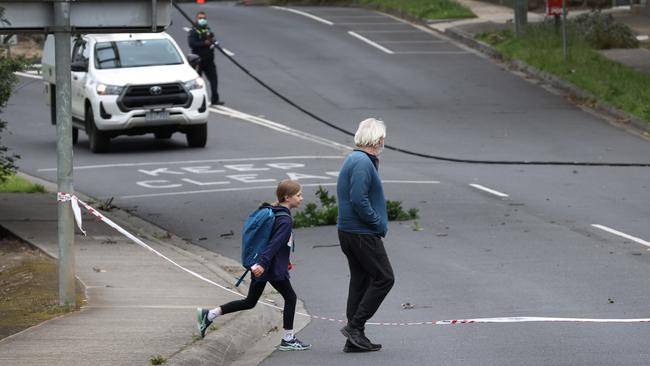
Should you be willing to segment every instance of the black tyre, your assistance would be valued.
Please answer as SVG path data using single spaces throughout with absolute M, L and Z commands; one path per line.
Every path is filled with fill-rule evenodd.
M 72 144 L 75 145 L 77 144 L 78 140 L 79 132 L 78 128 L 74 127 L 72 129 Z
M 186 132 L 186 136 L 187 142 L 190 147 L 197 148 L 201 148 L 206 146 L 207 140 L 207 123 L 203 124 L 189 126 Z
M 88 107 L 85 113 L 85 119 L 86 129 L 89 139 L 90 150 L 94 153 L 103 153 L 109 150 L 110 139 L 108 135 L 102 131 L 98 130 L 95 124 L 92 109 Z

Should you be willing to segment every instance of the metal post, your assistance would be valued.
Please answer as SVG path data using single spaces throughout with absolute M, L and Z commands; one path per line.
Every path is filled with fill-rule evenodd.
M 527 18 L 528 4 L 527 0 L 515 0 L 515 33 L 518 38 L 524 35 L 524 29 L 527 23 Z
M 53 2 L 54 10 L 55 59 L 56 71 L 56 94 L 57 152 L 57 176 L 58 192 L 73 194 L 72 175 L 73 164 L 72 147 L 71 102 L 71 53 L 70 42 L 71 38 L 70 17 L 70 3 L 66 1 Z M 74 234 L 72 206 L 70 202 L 58 202 L 58 233 L 59 255 L 59 304 L 76 306 L 75 275 Z
M 567 23 L 566 25 L 567 15 L 566 0 L 562 0 L 563 14 L 562 27 L 563 49 L 563 59 L 566 64 L 568 58 L 567 33 Z

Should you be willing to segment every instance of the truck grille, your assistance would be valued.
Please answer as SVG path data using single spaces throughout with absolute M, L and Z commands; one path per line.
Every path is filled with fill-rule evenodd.
M 117 103 L 122 111 L 126 111 L 134 109 L 143 109 L 162 106 L 167 107 L 180 106 L 187 107 L 191 104 L 192 98 L 190 93 L 179 83 L 171 83 L 167 84 L 133 85 L 128 86 L 125 91 L 118 99 Z

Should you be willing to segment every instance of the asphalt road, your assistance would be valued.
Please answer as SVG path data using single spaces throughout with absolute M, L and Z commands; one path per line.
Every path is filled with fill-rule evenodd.
M 452 163 L 385 151 L 380 169 L 388 199 L 402 201 L 404 207 L 420 209 L 419 222 L 391 223 L 386 245 L 398 280 L 374 320 L 380 322 L 409 322 L 490 317 L 535 316 L 602 318 L 648 318 L 649 228 L 650 169 L 629 167 L 491 165 Z M 440 36 L 377 13 L 349 8 L 299 8 L 308 15 L 271 8 L 209 4 L 204 7 L 223 47 L 259 77 L 302 106 L 344 129 L 353 130 L 360 119 L 374 115 L 387 121 L 389 144 L 421 153 L 466 159 L 650 163 L 649 142 L 577 107 L 561 97 Z M 181 134 L 168 141 L 156 141 L 152 136 L 116 138 L 108 155 L 90 154 L 84 134 L 75 148 L 75 189 L 98 198 L 115 197 L 114 203 L 197 244 L 237 259 L 239 252 L 239 232 L 243 219 L 258 202 L 273 199 L 271 187 L 286 176 L 299 179 L 310 202 L 319 183 L 334 191 L 335 174 L 347 150 L 352 138 L 296 111 L 260 87 L 221 56 L 217 56 L 221 94 L 229 108 L 249 114 L 240 118 L 229 117 L 235 112 L 224 109 L 210 113 L 208 146 L 204 149 L 188 149 Z M 263 365 L 297 364 L 338 365 L 646 365 L 650 360 L 647 344 L 650 328 L 647 324 L 532 323 L 443 326 L 368 326 L 369 337 L 385 346 L 381 352 L 359 355 L 343 354 L 339 324 L 315 319 L 298 336 L 314 344 L 312 351 L 297 353 L 275 352 Z M 343 319 L 348 273 L 333 227 L 298 230 L 293 285 L 312 315 Z M 55 130 L 50 124 L 39 80 L 23 78 L 3 116 L 11 133 L 2 138 L 21 157 L 20 168 L 27 173 L 56 181 Z M 184 20 L 177 16 L 169 33 L 185 46 Z M 287 126 L 282 133 L 254 116 Z M 189 5 L 184 7 L 191 14 L 199 8 Z M 404 310 L 404 302 L 415 306 Z

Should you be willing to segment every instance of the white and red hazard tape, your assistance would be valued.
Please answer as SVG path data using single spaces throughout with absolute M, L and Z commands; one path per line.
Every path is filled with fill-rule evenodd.
M 492 318 L 457 319 L 449 320 L 436 320 L 417 322 L 367 322 L 366 325 L 393 326 L 440 325 L 457 325 L 487 323 L 513 323 L 536 322 L 568 322 L 591 323 L 650 323 L 650 318 L 624 318 L 620 319 L 592 318 L 571 318 L 549 317 L 496 317 Z M 71 203 L 76 222 L 81 231 L 86 234 L 82 227 L 81 211 L 79 205 L 80 204 L 91 214 L 127 237 L 137 244 L 162 258 L 182 270 L 197 278 L 215 286 L 223 290 L 244 298 L 244 295 L 230 289 L 180 265 L 171 259 L 156 250 L 112 221 L 88 204 L 82 201 L 74 195 L 59 192 L 57 195 L 57 201 Z M 323 317 L 299 312 L 296 312 L 297 315 L 309 317 L 309 318 L 345 324 L 348 321 L 339 319 Z M 284 309 L 267 302 L 259 301 L 263 305 L 267 306 L 280 310 Z

